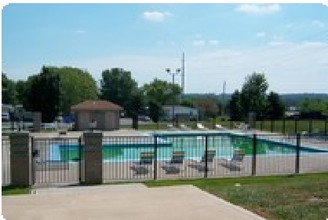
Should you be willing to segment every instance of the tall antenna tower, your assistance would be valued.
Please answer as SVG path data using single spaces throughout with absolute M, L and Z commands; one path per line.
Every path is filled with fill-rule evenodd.
M 185 55 L 183 51 L 182 56 L 182 64 L 181 71 L 182 69 L 181 74 L 181 82 L 182 94 L 186 93 L 185 92 Z

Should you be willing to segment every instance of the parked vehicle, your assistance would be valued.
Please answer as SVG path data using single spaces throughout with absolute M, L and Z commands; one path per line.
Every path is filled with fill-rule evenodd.
M 7 112 L 3 112 L 2 115 L 2 122 L 9 122 L 10 120 L 10 114 Z
M 138 118 L 139 121 L 151 121 L 150 117 L 149 117 L 145 115 L 139 115 Z

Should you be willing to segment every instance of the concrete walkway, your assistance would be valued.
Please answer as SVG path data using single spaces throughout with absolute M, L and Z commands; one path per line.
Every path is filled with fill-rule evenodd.
M 32 220 L 39 219 L 59 219 L 63 220 L 68 219 L 98 219 L 133 220 L 139 219 L 146 220 L 199 220 L 224 219 L 249 220 L 264 219 L 250 212 L 207 193 L 193 186 L 181 186 L 152 188 L 148 188 L 141 184 L 128 184 L 124 185 L 109 185 L 78 187 L 47 189 L 39 189 L 34 192 L 36 194 L 17 196 L 3 196 L 3 214 L 6 220 L 16 219 Z

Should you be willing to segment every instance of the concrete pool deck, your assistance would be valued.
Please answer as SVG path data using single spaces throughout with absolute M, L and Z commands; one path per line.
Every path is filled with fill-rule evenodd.
M 127 184 L 123 185 L 107 185 L 59 188 L 36 189 L 35 194 L 16 196 L 6 196 L 2 197 L 3 207 L 3 215 L 7 220 L 14 219 L 22 219 L 26 220 L 43 219 L 47 220 L 54 219 L 113 219 L 118 220 L 153 219 L 162 220 L 173 219 L 181 220 L 216 219 L 259 220 L 263 218 L 238 206 L 236 206 L 197 188 L 193 186 L 176 186 L 170 187 L 148 188 L 141 184 Z

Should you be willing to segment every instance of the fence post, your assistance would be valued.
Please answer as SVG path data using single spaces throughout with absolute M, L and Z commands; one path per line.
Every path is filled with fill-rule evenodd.
M 35 149 L 34 137 L 32 135 L 31 139 L 31 143 L 32 155 L 32 166 L 31 170 L 32 170 L 31 176 L 32 180 L 31 178 L 31 183 L 33 186 L 36 182 L 36 174 L 35 176 L 36 168 L 35 170 L 36 158 L 39 154 L 40 156 L 40 149 Z
M 84 175 L 86 184 L 101 184 L 103 180 L 102 157 L 102 141 L 103 135 L 102 133 L 94 132 L 89 132 L 83 134 L 85 145 L 84 147 L 85 175 Z
M 263 119 L 260 119 L 260 129 L 262 132 L 263 128 Z
M 313 123 L 311 122 L 313 122 L 311 118 L 309 121 L 309 129 L 308 134 L 311 135 L 312 133 L 312 129 L 313 131 L 312 126 Z
M 33 136 L 29 139 L 31 139 L 31 150 L 32 154 L 31 165 L 31 185 L 34 185 L 36 181 L 35 170 L 36 172 L 35 167 L 35 157 L 39 154 L 39 150 L 38 152 L 34 147 L 34 138 Z
M 83 160 L 82 155 L 83 151 L 82 153 L 82 137 L 79 137 L 78 141 L 79 155 L 79 182 L 82 183 L 82 164 Z
M 157 178 L 157 155 L 158 145 L 157 140 L 157 136 L 155 133 L 154 138 L 154 175 L 153 179 L 156 180 Z
M 295 124 L 294 129 L 294 133 L 297 134 L 298 130 L 298 120 L 299 119 L 295 118 Z
M 255 176 L 256 174 L 256 161 L 257 145 L 257 134 L 253 134 L 253 150 L 252 165 L 252 176 Z
M 328 120 L 326 117 L 325 124 L 325 130 L 324 134 L 327 140 L 327 134 L 328 136 L 327 131 L 328 128 L 327 127 Z
M 297 174 L 299 173 L 300 159 L 300 140 L 301 136 L 302 135 L 298 134 L 296 136 L 296 151 L 295 166 L 295 173 Z
M 29 133 L 21 132 L 19 133 L 12 133 L 10 136 L 10 164 L 11 170 L 10 168 L 11 176 L 11 185 L 16 186 L 30 186 L 32 182 L 31 168 L 30 157 L 31 157 L 30 150 L 30 140 Z
M 208 137 L 206 134 L 205 139 L 205 167 L 204 178 L 207 178 L 208 172 Z
M 271 119 L 271 127 L 270 128 L 272 134 L 274 130 L 274 121 L 275 120 Z

